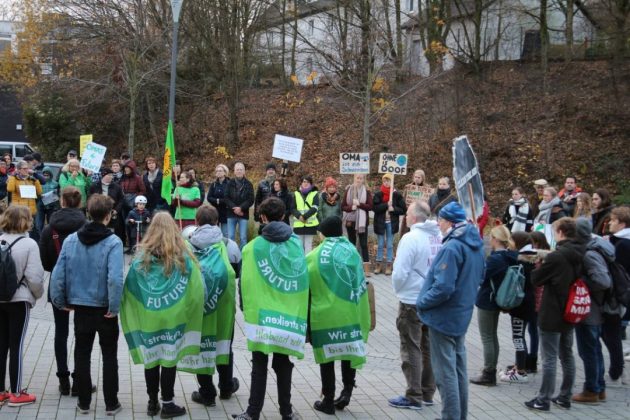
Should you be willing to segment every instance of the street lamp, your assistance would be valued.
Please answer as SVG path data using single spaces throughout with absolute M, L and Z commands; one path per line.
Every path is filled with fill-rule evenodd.
M 175 93 L 176 71 L 176 66 L 178 46 L 178 36 L 179 18 L 183 0 L 171 0 L 171 4 L 173 19 L 172 51 L 170 79 L 169 100 L 168 117 L 170 122 L 174 124 L 175 104 Z

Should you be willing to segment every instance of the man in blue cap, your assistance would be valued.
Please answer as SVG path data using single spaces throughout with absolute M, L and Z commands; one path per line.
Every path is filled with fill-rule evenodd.
M 468 385 L 466 359 L 465 335 L 471 319 L 478 288 L 484 275 L 484 256 L 483 243 L 475 226 L 467 223 L 464 209 L 457 202 L 450 202 L 441 209 L 438 216 L 438 224 L 443 237 L 443 245 L 434 260 L 416 302 L 419 317 L 429 328 L 431 361 L 437 386 L 442 400 L 442 419 L 467 419 L 468 393 Z

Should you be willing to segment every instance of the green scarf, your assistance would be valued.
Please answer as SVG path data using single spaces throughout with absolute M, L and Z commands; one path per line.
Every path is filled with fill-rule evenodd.
M 367 290 L 361 258 L 356 249 L 345 237 L 334 237 L 326 239 L 306 257 L 309 275 L 311 296 L 310 319 L 311 337 L 316 363 L 326 363 L 336 360 L 350 360 L 352 368 L 360 368 L 366 361 L 366 347 L 370 325 L 370 314 Z
M 308 275 L 302 245 L 296 235 L 292 235 L 286 242 L 270 242 L 260 236 L 246 245 L 243 250 L 243 266 L 241 281 L 246 334 L 249 351 L 261 351 L 266 354 L 277 353 L 295 356 L 302 360 L 307 326 L 308 294 Z
M 175 268 L 169 278 L 165 277 L 161 263 L 156 258 L 146 272 L 141 265 L 140 258 L 135 258 L 131 265 L 125 281 L 120 313 L 122 326 L 132 359 L 135 364 L 144 364 L 147 370 L 156 366 L 173 367 L 186 355 L 199 355 L 204 301 L 204 285 L 198 265 L 190 259 L 186 258 L 186 272 L 182 273 Z

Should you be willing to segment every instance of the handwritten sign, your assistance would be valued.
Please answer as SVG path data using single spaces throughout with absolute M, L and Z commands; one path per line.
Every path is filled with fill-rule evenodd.
M 80 142 L 79 155 L 82 156 L 87 145 L 89 143 L 93 141 L 93 135 L 91 134 L 87 134 L 85 135 L 81 135 L 80 138 Z
M 379 173 L 391 173 L 395 175 L 404 175 L 407 173 L 408 155 L 406 154 L 381 153 L 379 156 Z
M 434 193 L 434 188 L 426 186 L 419 186 L 412 184 L 410 184 L 405 187 L 405 192 L 406 204 L 409 205 L 413 202 L 417 200 L 421 200 L 427 202 L 432 194 Z
M 81 159 L 80 166 L 85 169 L 95 172 L 99 171 L 103 160 L 105 156 L 107 148 L 99 144 L 92 142 L 86 144 L 86 148 L 83 154 Z
M 37 197 L 36 189 L 35 185 L 19 185 L 19 189 L 20 197 L 23 198 L 36 199 Z
M 294 138 L 276 134 L 274 139 L 274 143 L 272 157 L 293 162 L 300 162 L 303 143 L 303 139 Z
M 339 161 L 340 169 L 340 174 L 368 174 L 370 169 L 370 162 L 369 153 L 340 153 Z

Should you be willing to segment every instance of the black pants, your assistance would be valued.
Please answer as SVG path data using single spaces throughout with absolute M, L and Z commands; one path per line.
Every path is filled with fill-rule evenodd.
M 55 327 L 54 348 L 57 367 L 57 377 L 61 378 L 63 377 L 68 378 L 70 374 L 67 361 L 68 357 L 67 352 L 67 343 L 69 332 L 69 319 L 70 313 L 67 311 L 59 309 L 52 304 Z
M 28 302 L 16 302 L 12 303 L 0 303 L 0 391 L 6 390 L 5 384 L 7 355 L 9 354 L 9 371 L 11 390 L 12 393 L 19 393 L 22 389 L 22 352 L 29 320 L 30 306 Z
M 108 312 L 107 308 L 76 306 L 74 313 L 75 345 L 75 381 L 79 394 L 79 405 L 84 406 L 89 406 L 92 398 L 91 355 L 96 334 L 98 333 L 102 355 L 103 373 L 103 391 L 106 407 L 114 407 L 118 402 L 117 394 L 119 385 L 118 378 L 117 348 L 119 333 L 118 318 L 105 318 L 104 315 Z
M 602 339 L 609 352 L 610 358 L 609 374 L 612 379 L 616 380 L 622 375 L 624 368 L 624 362 L 623 347 L 621 337 L 621 319 L 619 315 L 615 315 L 604 313 L 603 315 L 604 321 L 602 325 Z
M 157 396 L 161 389 L 162 402 L 172 402 L 174 397 L 174 388 L 176 377 L 176 367 L 163 367 L 158 365 L 150 369 L 145 369 L 145 379 L 147 387 L 147 392 L 151 401 L 157 401 Z
M 515 316 L 511 316 L 512 338 L 515 349 L 515 364 L 519 370 L 525 370 L 527 365 L 527 359 L 528 351 L 525 336 L 527 320 Z
M 233 334 L 230 343 L 229 363 L 225 365 L 217 365 L 216 368 L 219 378 L 219 382 L 218 384 L 220 392 L 231 392 L 233 388 L 233 355 L 232 348 Z M 217 394 L 216 389 L 213 383 L 213 375 L 197 375 L 197 379 L 200 386 L 199 391 L 204 398 L 215 398 Z
M 268 355 L 261 352 L 252 352 L 252 359 L 251 388 L 248 404 L 247 413 L 255 419 L 258 419 L 262 410 L 266 391 Z M 292 415 L 291 396 L 291 382 L 293 365 L 288 356 L 283 354 L 273 353 L 272 367 L 276 374 L 277 380 L 278 402 L 280 409 L 280 413 L 283 417 Z
M 320 371 L 322 383 L 322 393 L 325 398 L 334 399 L 335 391 L 335 375 L 334 362 L 320 364 Z M 351 368 L 351 362 L 346 360 L 341 361 L 342 381 L 344 385 L 344 389 L 353 389 L 355 383 L 356 369 Z
M 347 227 L 348 238 L 351 243 L 356 246 L 356 239 L 358 234 L 359 242 L 359 246 L 361 255 L 364 262 L 369 262 L 368 240 L 367 225 L 366 228 L 366 232 L 361 233 L 357 233 L 355 228 L 355 224 L 352 224 Z

